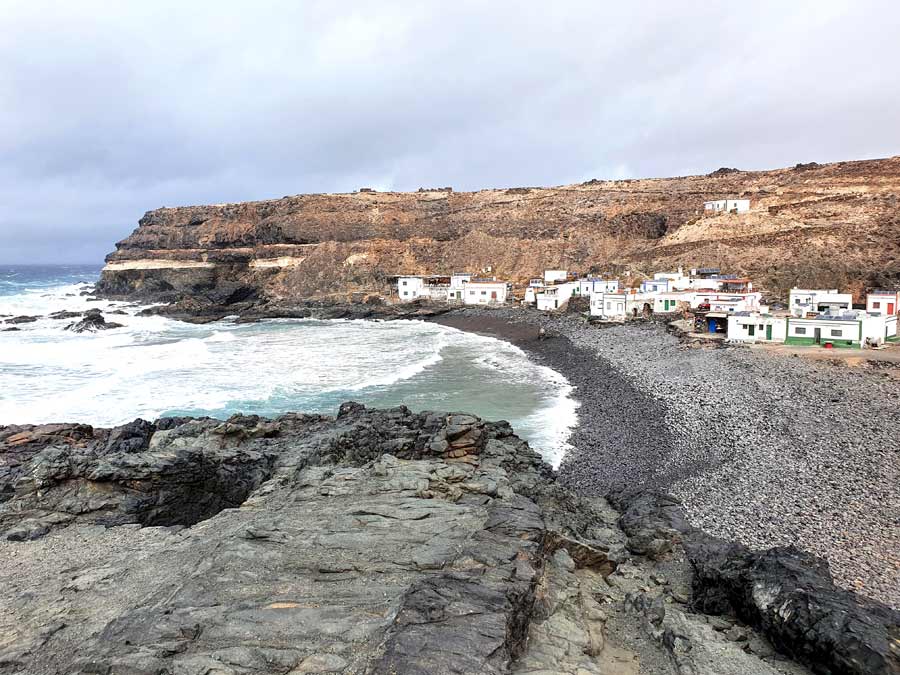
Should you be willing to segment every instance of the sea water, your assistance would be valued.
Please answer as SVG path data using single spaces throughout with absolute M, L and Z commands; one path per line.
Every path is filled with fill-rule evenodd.
M 19 331 L 0 331 L 0 424 L 79 422 L 102 426 L 175 415 L 210 416 L 224 419 L 236 412 L 273 416 L 290 410 L 331 414 L 347 399 L 378 407 L 404 404 L 414 410 L 468 411 L 490 420 L 504 419 L 554 466 L 560 463 L 572 425 L 577 421 L 577 404 L 570 396 L 572 388 L 561 374 L 530 361 L 522 350 L 503 341 L 421 321 L 273 320 L 241 325 L 228 319 L 200 326 L 156 316 L 138 316 L 142 306 L 127 302 L 97 301 L 87 295 L 100 270 L 91 266 L 0 267 L 0 315 L 45 315 L 62 310 L 102 309 L 107 320 L 123 324 L 123 328 L 80 334 L 63 329 L 73 321 L 44 318 L 32 323 L 15 324 Z M 14 325 L 0 322 L 0 329 Z

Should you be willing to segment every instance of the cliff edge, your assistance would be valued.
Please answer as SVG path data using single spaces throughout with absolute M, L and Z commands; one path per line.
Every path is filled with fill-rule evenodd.
M 708 175 L 673 178 L 589 182 L 553 188 L 516 188 L 462 192 L 440 189 L 403 193 L 363 190 L 349 194 L 309 194 L 256 202 L 156 209 L 145 214 L 136 230 L 109 255 L 98 289 L 103 295 L 160 300 L 185 300 L 224 305 L 251 301 L 348 300 L 389 296 L 391 275 L 487 270 L 520 286 L 546 269 L 649 271 L 683 266 L 714 266 L 751 276 L 776 295 L 795 283 L 848 287 L 854 290 L 900 282 L 900 156 L 887 159 L 800 165 L 787 169 L 753 172 L 722 169 Z M 751 199 L 749 213 L 704 215 L 703 201 L 723 198 Z

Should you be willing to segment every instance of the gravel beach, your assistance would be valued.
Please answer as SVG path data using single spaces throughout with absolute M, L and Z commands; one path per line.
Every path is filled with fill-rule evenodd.
M 604 494 L 621 483 L 652 485 L 668 490 L 683 501 L 693 524 L 715 535 L 740 541 L 754 548 L 793 544 L 827 559 L 839 584 L 900 608 L 900 378 L 873 368 L 857 368 L 744 347 L 698 348 L 686 345 L 655 322 L 635 322 L 609 327 L 592 326 L 576 315 L 546 316 L 532 310 L 506 309 L 464 309 L 436 318 L 439 323 L 508 340 L 568 378 L 580 403 L 579 422 L 570 439 L 572 447 L 559 470 L 562 481 L 585 494 Z M 545 327 L 549 338 L 538 340 L 539 326 Z

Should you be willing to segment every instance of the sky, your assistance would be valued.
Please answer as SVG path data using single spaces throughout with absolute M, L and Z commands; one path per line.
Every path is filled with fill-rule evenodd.
M 89 1 L 0 0 L 0 264 L 101 262 L 146 211 L 162 206 L 230 202 L 312 192 L 348 192 L 363 186 L 393 191 L 452 185 L 455 189 L 566 184 L 585 180 L 699 174 L 724 166 L 757 169 L 900 154 L 900 3 L 832 0 L 777 2 L 565 1 L 382 0 L 378 2 L 292 0 L 95 2 Z

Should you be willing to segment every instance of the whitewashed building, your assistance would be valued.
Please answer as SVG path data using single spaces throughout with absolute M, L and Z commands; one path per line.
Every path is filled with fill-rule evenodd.
M 459 302 L 464 301 L 465 285 L 472 279 L 473 275 L 469 273 L 456 272 L 451 274 L 448 291 L 448 300 L 451 302 Z
M 502 304 L 506 302 L 509 288 L 507 282 L 495 280 L 483 280 L 471 279 L 465 283 L 463 299 L 465 305 L 481 305 Z
M 568 301 L 568 296 L 559 293 L 560 288 L 555 286 L 545 286 L 536 292 L 535 296 L 537 309 L 541 311 L 552 311 L 562 308 Z
M 545 284 L 551 284 L 557 282 L 563 282 L 567 280 L 568 276 L 568 272 L 565 270 L 545 270 L 543 279 Z
M 624 320 L 627 315 L 627 308 L 628 294 L 623 292 L 619 293 L 605 292 L 598 292 L 590 294 L 590 315 L 603 318 L 607 320 Z
M 565 307 L 570 299 L 577 296 L 579 288 L 578 282 L 574 282 L 559 283 L 542 287 L 535 294 L 537 309 L 544 311 L 551 311 Z
M 897 315 L 900 310 L 900 291 L 880 290 L 876 290 L 868 293 L 866 299 L 866 311 L 870 313 L 877 313 L 888 316 Z
M 578 295 L 587 296 L 593 293 L 603 292 L 614 293 L 619 291 L 620 287 L 620 283 L 618 279 L 605 279 L 597 277 L 591 277 L 578 280 Z
M 743 213 L 750 210 L 750 199 L 722 199 L 704 202 L 704 211 L 708 213 Z
M 709 293 L 702 291 L 696 291 L 690 300 L 691 308 L 708 311 L 732 313 L 737 312 L 754 312 L 760 310 L 761 294 L 757 292 L 743 293 Z
M 405 276 L 398 278 L 398 297 L 401 302 L 407 302 L 416 300 L 422 298 L 430 297 L 430 293 L 426 290 L 424 277 L 420 276 Z
M 694 293 L 687 291 L 669 291 L 653 294 L 653 313 L 670 313 L 691 307 L 692 302 L 696 299 Z
M 786 336 L 787 318 L 774 316 L 758 312 L 737 312 L 727 317 L 727 339 L 732 342 L 745 343 L 754 343 L 758 342 L 779 343 L 784 342 Z
M 669 278 L 655 278 L 651 280 L 645 280 L 641 282 L 640 291 L 646 293 L 654 293 L 665 292 L 669 290 L 671 281 Z
M 810 313 L 835 313 L 852 309 L 852 295 L 848 293 L 841 293 L 836 289 L 829 290 L 792 288 L 789 293 L 789 308 L 792 315 L 796 317 L 803 317 Z

